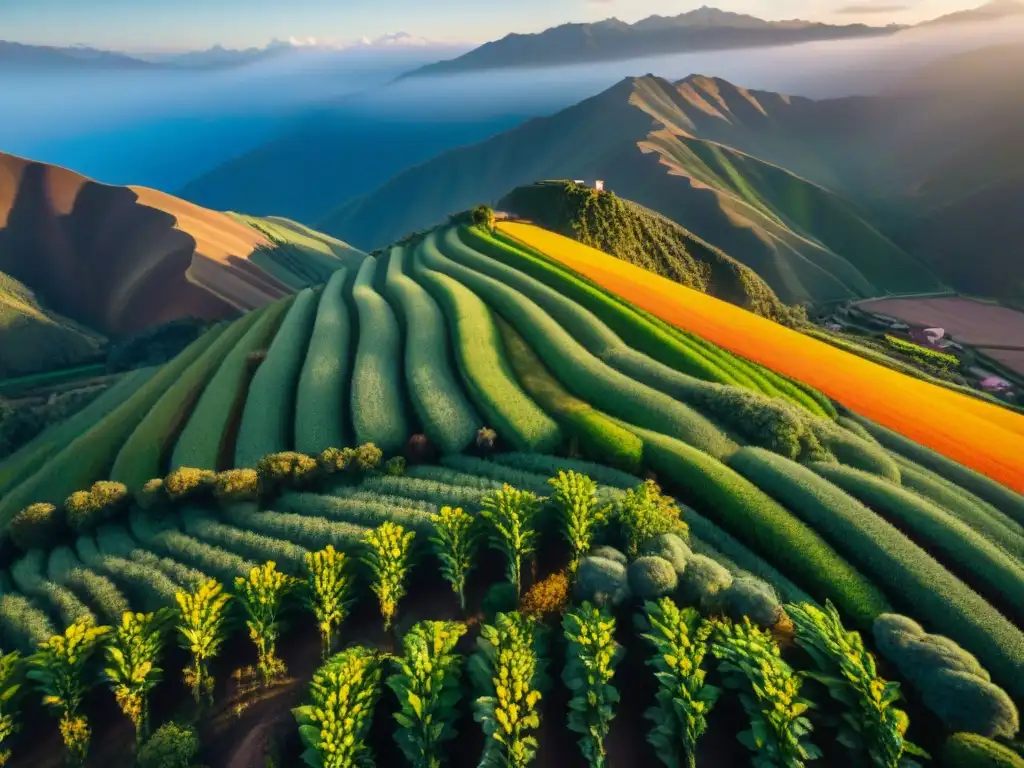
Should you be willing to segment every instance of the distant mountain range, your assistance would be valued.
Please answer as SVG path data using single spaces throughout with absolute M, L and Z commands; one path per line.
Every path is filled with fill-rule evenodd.
M 631 25 L 614 18 L 598 22 L 565 24 L 534 34 L 511 34 L 497 41 L 487 43 L 457 58 L 424 66 L 403 76 L 411 77 L 511 67 L 538 66 L 623 59 L 646 55 L 759 46 L 783 45 L 809 41 L 887 35 L 899 31 L 901 26 L 873 27 L 862 24 L 834 25 L 798 20 L 770 21 L 705 6 L 673 17 L 651 16 Z
M 652 76 L 626 79 L 603 93 L 547 118 L 535 119 L 480 144 L 450 151 L 403 173 L 365 197 L 351 201 L 319 223 L 319 228 L 369 250 L 443 220 L 448 215 L 482 202 L 497 203 L 509 189 L 541 179 L 603 179 L 616 193 L 667 217 L 712 246 L 756 271 L 785 302 L 829 303 L 869 295 L 940 290 L 946 285 L 977 294 L 1024 301 L 1024 262 L 1008 257 L 1024 239 L 1024 221 L 1011 212 L 1024 196 L 1024 158 L 1018 150 L 1020 125 L 1024 123 L 1024 47 L 1010 46 L 985 49 L 934 64 L 880 96 L 819 101 L 745 89 L 723 80 L 696 75 L 674 83 Z
M 154 69 L 155 64 L 124 54 L 78 46 L 68 47 L 57 47 L 28 45 L 0 40 L 0 69 L 14 69 L 18 68 L 51 70 L 58 69 L 92 70 L 107 69 Z
M 1024 4 L 1018 0 L 993 0 L 977 8 L 951 13 L 923 23 L 919 26 L 925 27 L 963 23 L 989 21 L 1024 14 Z

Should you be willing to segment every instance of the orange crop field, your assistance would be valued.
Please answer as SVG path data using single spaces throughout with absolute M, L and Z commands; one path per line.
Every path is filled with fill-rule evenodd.
M 528 224 L 502 222 L 497 225 L 504 233 L 558 260 L 574 270 L 673 325 L 696 334 L 731 351 L 816 388 L 852 410 L 941 453 L 1020 492 L 1024 492 L 1024 417 L 992 404 L 916 379 L 830 346 L 723 301 L 688 288 L 572 240 Z

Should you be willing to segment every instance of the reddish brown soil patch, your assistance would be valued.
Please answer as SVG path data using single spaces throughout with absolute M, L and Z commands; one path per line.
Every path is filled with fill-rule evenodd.
M 975 346 L 1007 346 L 1024 348 L 1024 313 L 1002 306 L 959 297 L 938 297 L 934 298 L 881 299 L 859 303 L 858 308 L 896 318 L 908 324 L 942 328 L 958 342 Z

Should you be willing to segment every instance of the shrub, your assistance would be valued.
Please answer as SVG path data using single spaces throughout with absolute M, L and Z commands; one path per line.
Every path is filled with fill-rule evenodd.
M 217 474 L 213 487 L 214 496 L 219 501 L 227 503 L 243 501 L 256 501 L 259 496 L 259 477 L 258 472 L 252 469 L 236 469 L 223 471 Z
M 360 646 L 354 646 L 339 653 L 327 660 L 315 673 L 310 684 L 311 704 L 301 706 L 292 710 L 298 724 L 300 737 L 306 749 L 302 759 L 310 768 L 345 767 L 373 765 L 373 757 L 367 744 L 373 713 L 380 695 L 380 683 L 383 672 L 384 657 L 376 652 Z
M 644 716 L 654 724 L 646 739 L 653 745 L 660 760 L 671 768 L 682 765 L 684 757 L 689 768 L 696 766 L 696 743 L 707 727 L 707 716 L 718 700 L 720 689 L 705 683 L 706 672 L 702 667 L 708 647 L 707 642 L 713 626 L 703 620 L 694 608 L 679 609 L 673 601 L 666 597 L 656 602 L 645 602 L 645 632 L 642 637 L 654 648 L 654 655 L 645 663 L 654 669 L 659 684 L 656 696 L 657 705 L 647 710 Z
M 475 444 L 478 451 L 485 456 L 494 452 L 498 438 L 497 432 L 489 427 L 481 427 L 477 432 L 475 440 Z
M 591 550 L 588 554 L 589 557 L 601 558 L 613 561 L 624 566 L 628 565 L 628 558 L 624 553 L 610 546 L 602 545 Z
M 276 644 L 280 631 L 280 616 L 284 601 L 297 584 L 296 580 L 278 571 L 272 560 L 250 570 L 247 578 L 239 577 L 235 578 L 235 593 L 246 614 L 246 625 L 257 650 L 257 667 L 264 683 L 269 684 L 271 680 L 285 672 L 285 665 L 276 655 Z
M 404 365 L 406 382 L 411 402 L 425 433 L 439 446 L 443 453 L 461 453 L 471 444 L 481 421 L 465 392 L 457 371 L 450 364 L 450 341 L 443 314 L 436 302 L 425 289 L 405 274 L 409 253 L 404 247 L 393 247 L 390 252 L 385 287 L 390 301 L 404 321 L 405 333 Z
M 671 562 L 660 557 L 647 555 L 639 558 L 629 565 L 628 572 L 628 579 L 631 591 L 637 597 L 645 600 L 669 595 L 674 592 L 678 584 L 678 577 L 676 571 Z
M 414 434 L 408 440 L 405 447 L 404 454 L 410 464 L 424 464 L 433 461 L 437 452 L 436 448 L 425 434 Z
M 454 622 L 424 621 L 413 626 L 403 639 L 403 656 L 391 659 L 396 670 L 386 681 L 399 700 L 400 708 L 394 716 L 399 725 L 393 737 L 411 766 L 426 768 L 440 767 L 446 756 L 445 743 L 456 735 L 454 725 L 458 715 L 457 705 L 460 697 L 461 658 L 454 652 L 455 646 L 467 629 L 465 625 Z
M 977 734 L 960 732 L 952 734 L 944 744 L 942 755 L 942 764 L 944 768 L 1024 768 L 1024 758 L 1005 746 Z
M 797 644 L 809 654 L 818 672 L 811 677 L 826 686 L 830 695 L 845 711 L 839 722 L 838 741 L 859 758 L 877 765 L 899 767 L 910 756 L 927 756 L 921 750 L 903 739 L 908 719 L 905 712 L 893 706 L 900 698 L 898 683 L 886 681 L 878 676 L 874 658 L 865 648 L 860 634 L 845 630 L 835 607 L 827 601 L 824 610 L 809 604 L 789 605 L 789 614 L 795 627 Z
M 775 765 L 797 768 L 807 761 L 821 756 L 821 751 L 808 740 L 813 728 L 805 713 L 813 704 L 800 696 L 802 679 L 781 657 L 778 646 L 768 633 L 755 627 L 746 618 L 741 625 L 726 621 L 714 621 L 710 649 L 719 662 L 719 669 L 726 687 L 740 690 L 741 701 L 751 722 L 751 729 L 740 734 L 739 740 L 755 753 L 754 764 Z
M 516 613 L 499 613 L 492 624 L 483 624 L 478 642 L 479 649 L 469 662 L 469 675 L 478 696 L 473 703 L 474 719 L 482 724 L 485 742 L 481 765 L 511 766 L 526 766 L 536 757 L 538 742 L 532 734 L 540 725 L 540 716 L 537 710 L 544 679 L 542 640 L 535 621 Z
M 154 478 L 147 481 L 136 494 L 136 502 L 139 507 L 144 510 L 152 510 L 166 503 L 168 499 L 164 486 L 164 482 L 163 478 Z
M 362 472 L 368 472 L 378 468 L 383 458 L 383 451 L 371 442 L 365 442 L 356 448 L 354 459 L 354 464 L 356 468 Z
M 89 677 L 89 663 L 94 653 L 101 645 L 110 628 L 105 626 L 95 626 L 89 619 L 73 622 L 62 634 L 56 634 L 41 644 L 36 652 L 28 659 L 29 669 L 27 674 L 43 697 L 44 705 L 54 710 L 60 717 L 60 730 L 65 749 L 73 765 L 84 765 L 88 753 L 91 731 L 86 717 L 78 712 L 83 700 L 93 681 Z
M 330 654 L 333 640 L 340 626 L 347 616 L 354 600 L 353 592 L 354 580 L 348 565 L 349 561 L 344 552 L 337 552 L 332 545 L 327 545 L 323 550 L 306 554 L 307 589 L 304 596 L 307 603 L 316 618 L 321 637 L 322 657 L 327 658 Z
M 748 616 L 754 624 L 765 629 L 775 627 L 785 617 L 785 612 L 774 589 L 764 581 L 750 575 L 737 577 L 721 594 L 721 601 L 728 616 L 736 621 L 741 621 L 743 616 Z
M 393 476 L 401 476 L 405 474 L 407 469 L 406 460 L 403 456 L 395 456 L 385 462 L 384 471 L 386 475 Z
M 441 575 L 451 586 L 458 598 L 461 610 L 465 611 L 465 580 L 474 563 L 478 546 L 473 517 L 458 507 L 445 506 L 437 514 L 430 516 L 435 530 L 429 541 L 434 553 L 441 565 Z
M 345 428 L 345 404 L 343 395 L 349 383 L 351 362 L 352 330 L 344 289 L 350 272 L 343 267 L 332 274 L 321 294 L 311 335 L 298 381 L 295 403 L 295 447 L 299 451 L 313 455 L 331 447 L 349 444 Z
M 488 230 L 493 230 L 495 219 L 494 211 L 490 206 L 484 205 L 479 205 L 472 209 L 470 213 L 470 219 L 473 225 Z
M 728 570 L 710 558 L 702 555 L 694 555 L 687 562 L 686 568 L 679 581 L 679 596 L 682 603 L 697 606 L 706 613 L 714 613 L 721 609 L 725 591 L 732 585 L 733 578 Z
M 524 615 L 542 619 L 551 614 L 562 614 L 569 602 L 570 585 L 567 576 L 564 572 L 550 574 L 547 578 L 534 583 L 519 602 L 519 611 Z
M 359 332 L 351 386 L 351 412 L 356 442 L 372 442 L 391 455 L 401 450 L 410 434 L 405 402 L 405 388 L 402 373 L 402 343 L 400 329 L 393 310 L 387 302 L 374 288 L 374 277 L 381 262 L 374 259 L 365 259 L 361 264 L 351 293 L 358 313 Z
M 259 477 L 261 493 L 270 494 L 283 485 L 291 487 L 300 487 L 309 483 L 315 479 L 319 465 L 316 459 L 301 453 L 287 451 L 265 455 L 256 462 L 256 467 Z
M 77 533 L 89 530 L 114 517 L 127 505 L 129 498 L 127 487 L 121 483 L 105 481 L 96 481 L 89 491 L 81 491 L 71 494 L 65 502 L 66 523 Z
M 647 540 L 666 533 L 685 533 L 687 529 L 684 523 L 680 520 L 678 507 L 672 499 L 661 494 L 659 486 L 652 480 L 648 480 L 633 489 L 627 491 L 619 502 L 616 515 L 622 528 L 627 547 L 627 554 L 635 555 Z
M 163 485 L 164 491 L 173 502 L 188 498 L 194 498 L 203 494 L 213 487 L 217 477 L 216 473 L 210 470 L 205 470 L 187 467 L 182 467 L 172 472 L 165 477 Z
M 211 579 L 193 592 L 178 591 L 175 596 L 179 609 L 178 631 L 180 644 L 190 655 L 190 666 L 184 670 L 184 681 L 190 689 L 196 703 L 200 704 L 204 697 L 212 701 L 214 680 L 209 671 L 209 663 L 219 655 L 220 649 L 226 638 L 225 622 L 227 617 L 226 609 L 231 596 L 223 592 L 223 586 Z
M 521 591 L 521 569 L 523 559 L 535 551 L 538 536 L 536 527 L 537 519 L 541 506 L 536 495 L 528 491 L 522 491 L 505 484 L 502 489 L 486 495 L 481 502 L 482 509 L 480 515 L 488 524 L 487 533 L 490 546 L 504 554 L 508 579 L 515 587 L 518 595 Z
M 199 741 L 195 730 L 191 727 L 172 722 L 161 726 L 139 750 L 136 762 L 138 768 L 193 768 L 195 759 L 199 752 Z
M 664 533 L 649 539 L 640 547 L 640 552 L 645 555 L 650 555 L 665 559 L 671 564 L 677 576 L 681 576 L 685 570 L 686 563 L 694 554 L 680 536 L 674 533 Z
M 397 612 L 398 604 L 406 592 L 406 580 L 410 564 L 410 551 L 415 532 L 407 532 L 398 524 L 387 522 L 365 534 L 364 541 L 368 548 L 363 560 L 373 575 L 372 590 L 377 595 L 385 630 L 389 629 Z
M 584 603 L 565 615 L 562 624 L 566 644 L 566 660 L 561 677 L 572 696 L 569 704 L 568 729 L 582 735 L 578 742 L 582 753 L 592 768 L 604 768 L 606 755 L 604 745 L 615 713 L 615 705 L 619 700 L 618 692 L 612 684 L 615 668 L 624 654 L 624 649 L 614 640 L 615 619 L 605 610 Z
M 294 445 L 293 415 L 296 391 L 317 309 L 316 293 L 308 288 L 298 293 L 288 310 L 267 352 L 266 359 L 256 370 L 249 385 L 235 443 L 234 467 L 254 469 L 263 457 L 292 449 Z
M 60 530 L 64 518 L 55 505 L 46 503 L 36 503 L 26 507 L 17 514 L 10 523 L 9 534 L 14 544 L 25 551 L 38 548 L 46 549 L 52 546 Z
M 600 607 L 617 607 L 625 603 L 631 596 L 626 567 L 621 563 L 600 557 L 588 556 L 581 561 L 575 584 L 575 596 L 577 600 L 590 602 Z
M 326 449 L 319 453 L 316 459 L 319 468 L 322 474 L 329 476 L 337 473 L 346 471 L 352 465 L 355 454 L 355 449 L 351 448 L 343 448 L 343 449 L 331 447 Z

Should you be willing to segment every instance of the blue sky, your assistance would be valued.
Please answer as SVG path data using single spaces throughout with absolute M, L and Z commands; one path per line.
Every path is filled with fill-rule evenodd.
M 0 39 L 51 45 L 83 44 L 123 50 L 198 48 L 218 43 L 231 47 L 261 46 L 273 38 L 314 38 L 346 41 L 403 31 L 435 41 L 482 42 L 513 32 L 534 32 L 566 21 L 594 21 L 614 15 L 629 22 L 654 13 L 670 16 L 702 5 L 700 0 L 516 0 L 507 3 L 486 0 L 0 0 Z M 774 19 L 796 17 L 831 22 L 909 23 L 978 4 L 978 0 L 762 0 L 723 0 L 718 7 Z

